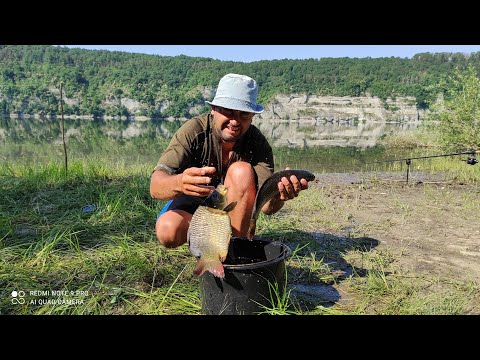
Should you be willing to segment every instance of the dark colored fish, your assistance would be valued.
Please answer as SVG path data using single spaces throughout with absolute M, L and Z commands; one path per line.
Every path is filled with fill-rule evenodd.
M 278 184 L 284 176 L 289 179 L 294 174 L 300 182 L 302 178 L 308 181 L 311 181 L 315 179 L 315 175 L 307 170 L 290 169 L 288 170 L 283 170 L 275 173 L 267 179 L 257 193 L 254 207 L 252 213 L 249 230 L 247 236 L 251 241 L 255 233 L 256 227 L 256 221 L 262 208 L 270 199 L 279 194 Z

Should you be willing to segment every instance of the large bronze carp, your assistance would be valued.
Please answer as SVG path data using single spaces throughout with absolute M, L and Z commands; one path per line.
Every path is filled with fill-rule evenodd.
M 205 204 L 198 207 L 192 217 L 187 234 L 187 238 L 190 252 L 199 259 L 193 273 L 199 276 L 206 271 L 210 271 L 215 277 L 224 278 L 224 269 L 222 263 L 226 258 L 230 241 L 231 233 L 231 224 L 228 212 L 234 209 L 237 202 L 233 202 L 226 206 L 226 200 L 227 188 L 220 183 L 206 200 Z

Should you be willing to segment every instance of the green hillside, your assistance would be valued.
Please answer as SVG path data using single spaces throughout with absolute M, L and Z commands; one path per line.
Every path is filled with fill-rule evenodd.
M 399 96 L 414 96 L 417 100 L 417 107 L 425 109 L 441 88 L 433 87 L 452 74 L 455 68 L 465 69 L 471 63 L 480 73 L 480 52 L 467 55 L 459 53 L 416 54 L 412 59 L 402 58 L 332 58 L 297 60 L 274 60 L 245 63 L 184 56 L 173 57 L 98 50 L 71 49 L 63 47 L 35 45 L 0 45 L 0 113 L 59 115 L 60 83 L 63 82 L 66 100 L 64 110 L 66 115 L 91 115 L 98 116 L 132 115 L 162 118 L 172 116 L 177 118 L 190 116 L 189 110 L 200 112 L 207 109 L 203 100 L 210 100 L 219 79 L 228 72 L 247 74 L 256 79 L 260 86 L 259 103 L 266 104 L 275 94 L 304 93 L 315 95 L 352 96 L 372 95 L 383 99 Z M 132 112 L 126 104 L 136 104 L 136 110 Z

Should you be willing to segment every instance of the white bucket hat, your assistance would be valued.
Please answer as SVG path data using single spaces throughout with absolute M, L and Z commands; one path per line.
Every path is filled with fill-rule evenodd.
M 215 98 L 211 101 L 206 101 L 209 105 L 219 106 L 230 109 L 256 113 L 262 113 L 264 110 L 263 106 L 257 104 L 258 87 L 256 81 L 248 76 L 236 74 L 228 74 L 220 79 L 216 92 Z

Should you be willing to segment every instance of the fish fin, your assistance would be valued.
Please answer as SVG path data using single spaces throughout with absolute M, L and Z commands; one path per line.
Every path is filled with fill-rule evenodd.
M 250 222 L 250 226 L 249 226 L 247 238 L 250 240 L 253 240 L 254 234 L 255 236 L 256 226 L 256 221 L 255 219 L 251 219 Z
M 237 204 L 237 201 L 235 201 L 231 203 L 224 208 L 223 211 L 228 213 L 229 212 L 233 210 Z
M 201 257 L 192 273 L 196 274 L 194 275 L 200 276 L 206 271 L 208 271 L 214 275 L 215 276 L 220 278 L 224 278 L 224 268 L 220 260 L 216 259 L 209 259 L 207 260 Z
M 214 208 L 207 208 L 207 211 L 213 214 L 222 215 L 226 213 L 222 210 Z

